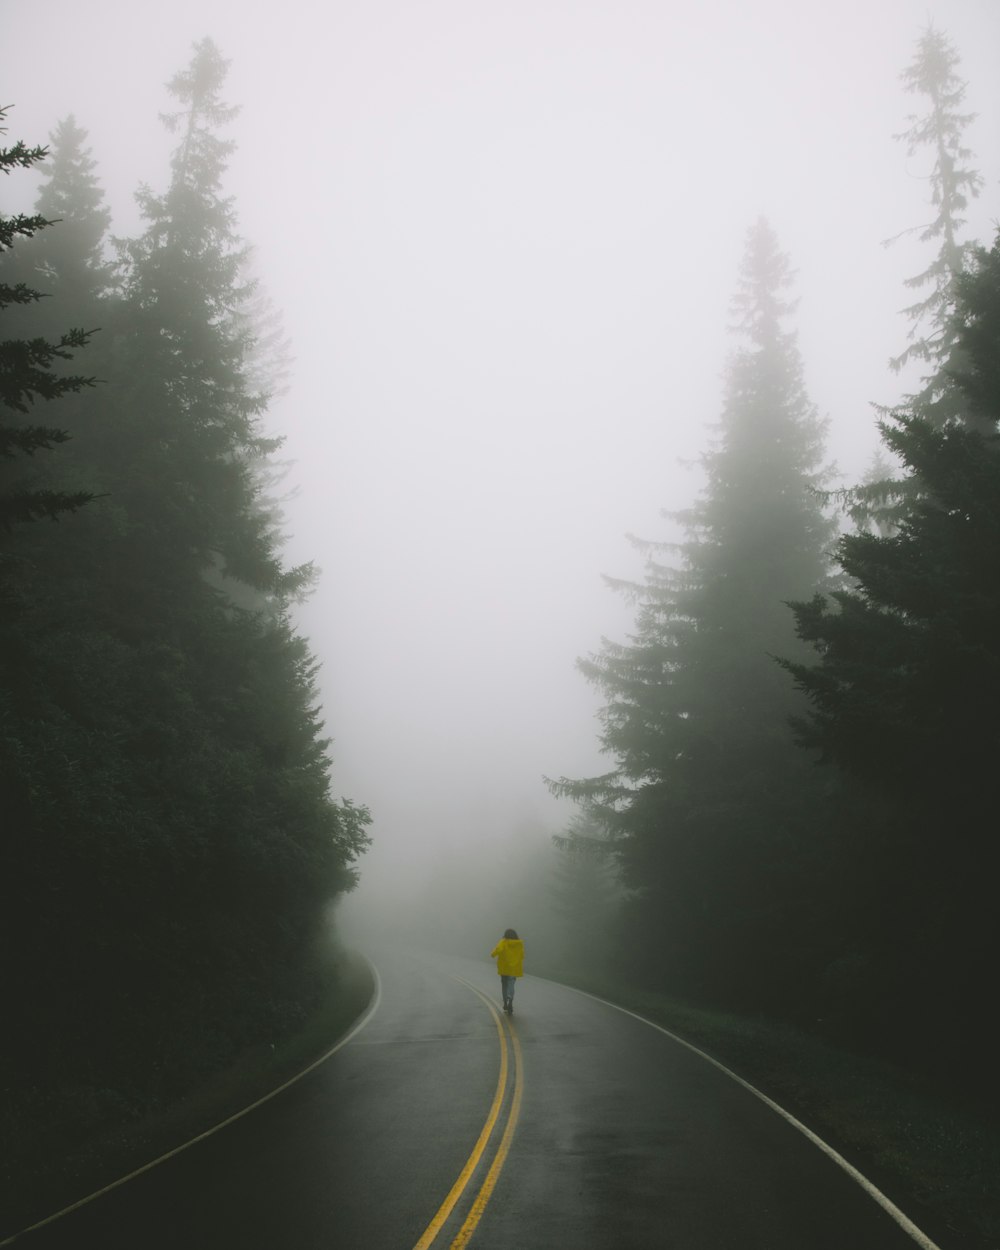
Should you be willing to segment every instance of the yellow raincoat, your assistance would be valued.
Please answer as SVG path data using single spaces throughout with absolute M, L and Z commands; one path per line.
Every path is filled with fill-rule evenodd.
M 491 957 L 497 959 L 497 971 L 500 976 L 522 977 L 523 973 L 524 945 L 522 939 L 512 939 L 502 938 L 491 953 Z

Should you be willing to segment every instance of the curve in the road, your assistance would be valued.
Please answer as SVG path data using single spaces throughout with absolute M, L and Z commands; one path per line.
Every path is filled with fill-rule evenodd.
M 571 986 L 564 986 L 574 992 L 610 1007 L 647 1025 L 706 1061 L 760 1100 L 798 1131 L 835 1163 L 871 1197 L 913 1240 L 921 1250 L 940 1250 L 939 1246 L 934 1242 L 917 1226 L 876 1186 L 837 1151 L 789 1112 L 758 1089 L 711 1056 L 672 1032 L 650 1020 L 615 1003 Z
M 379 970 L 372 966 L 374 991 L 367 1011 L 338 1043 L 297 1076 L 225 1121 L 119 1181 L 64 1211 L 36 1225 L 39 1250 L 101 1243 L 109 1249 L 287 1245 L 324 1250 L 334 1229 L 342 1244 L 393 1250 L 412 1244 L 422 1228 L 419 1250 L 466 1250 L 480 1241 L 495 1246 L 573 1244 L 581 1250 L 633 1247 L 843 1247 L 939 1250 L 882 1192 L 818 1136 L 759 1090 L 689 1042 L 633 1011 L 571 987 L 540 979 L 523 1018 L 501 1017 L 487 990 L 488 973 L 471 960 L 387 952 Z
M 1 1241 L 0 1247 L 9 1245 L 25 1234 L 42 1228 L 122 1186 L 179 1154 L 197 1143 L 206 1139 L 258 1108 L 295 1084 L 345 1046 L 369 1023 L 381 1004 L 382 990 L 378 969 L 364 955 L 372 974 L 374 988 L 372 997 L 365 1011 L 355 1024 L 338 1042 L 305 1068 L 257 1100 L 196 1136 L 94 1192 Z

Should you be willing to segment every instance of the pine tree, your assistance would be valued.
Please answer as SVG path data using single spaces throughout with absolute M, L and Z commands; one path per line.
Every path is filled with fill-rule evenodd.
M 93 498 L 89 492 L 60 489 L 57 482 L 24 464 L 24 456 L 32 460 L 37 453 L 52 450 L 69 439 L 67 430 L 30 421 L 36 401 L 57 399 L 94 384 L 90 376 L 66 374 L 61 368 L 61 362 L 71 360 L 79 349 L 87 345 L 91 333 L 72 328 L 53 340 L 35 335 L 30 338 L 6 338 L 0 342 L 0 502 L 0 530 L 9 530 L 13 524 L 75 511 Z M 6 260 L 17 239 L 29 240 L 52 224 L 43 214 L 37 213 L 0 217 L 0 260 Z M 28 307 L 40 300 L 43 293 L 19 279 L 6 264 L 0 287 L 0 312 Z M 0 171 L 8 175 L 14 168 L 30 168 L 45 158 L 48 149 L 41 147 L 30 148 L 20 141 L 12 147 L 0 149 Z M 0 109 L 0 119 L 5 118 L 7 109 Z
M 908 156 L 917 156 L 929 149 L 933 162 L 928 179 L 933 219 L 903 234 L 917 233 L 921 243 L 937 243 L 937 254 L 923 270 L 905 281 L 910 290 L 928 289 L 926 294 L 903 310 L 910 321 L 909 346 L 889 363 L 897 372 L 911 361 L 921 362 L 927 370 L 918 391 L 904 399 L 902 410 L 918 410 L 936 425 L 971 419 L 958 392 L 945 383 L 948 370 L 962 367 L 957 353 L 954 316 L 956 283 L 976 245 L 960 239 L 969 200 L 978 195 L 983 179 L 968 163 L 973 156 L 965 141 L 965 131 L 976 115 L 961 111 L 967 85 L 958 75 L 959 55 L 944 34 L 931 26 L 921 35 L 913 60 L 901 76 L 907 91 L 928 98 L 928 112 L 909 115 L 909 128 L 895 137 L 906 143 Z M 895 528 L 907 510 L 914 481 L 904 482 L 887 473 L 880 478 L 872 475 L 862 484 L 845 492 L 847 511 L 860 530 L 875 527 L 885 533 Z M 881 407 L 880 417 L 892 421 L 893 408 Z
M 270 458 L 281 442 L 264 434 L 261 422 L 268 395 L 254 388 L 258 323 L 248 311 L 254 288 L 244 280 L 247 249 L 237 233 L 234 202 L 221 191 L 232 144 L 218 133 L 237 113 L 220 98 L 228 66 L 210 39 L 196 44 L 191 64 L 168 84 L 179 108 L 164 120 L 179 137 L 167 191 L 161 196 L 144 187 L 138 197 L 147 225 L 142 237 L 120 246 L 123 298 L 117 332 L 121 374 L 130 384 L 119 393 L 111 452 L 113 504 L 123 518 L 116 566 L 103 601 L 114 605 L 114 630 L 151 648 L 146 676 L 152 709 L 164 703 L 162 719 L 142 746 L 143 766 L 169 758 L 169 793 L 189 796 L 176 818 L 163 812 L 164 854 L 178 860 L 190 855 L 192 838 L 209 846 L 210 876 L 186 902 L 211 926 L 213 909 L 228 915 L 233 927 L 225 956 L 240 960 L 269 937 L 272 944 L 260 975 L 273 976 L 275 963 L 315 927 L 326 903 L 354 881 L 350 863 L 364 846 L 365 809 L 329 801 L 327 758 L 315 706 L 314 662 L 288 622 L 289 607 L 313 577 L 310 565 L 288 570 L 282 565 L 273 502 L 266 497 Z M 241 943 L 241 928 L 257 928 L 252 944 Z
M 254 1041 L 271 1040 L 295 1028 L 317 994 L 319 947 L 330 902 L 354 883 L 353 863 L 366 845 L 366 809 L 330 797 L 330 765 L 316 697 L 316 663 L 290 623 L 290 607 L 312 572 L 282 566 L 274 505 L 266 494 L 270 460 L 278 445 L 261 427 L 267 396 L 257 388 L 257 330 L 232 201 L 221 192 L 230 145 L 216 131 L 233 113 L 220 100 L 226 64 L 208 40 L 169 86 L 180 108 L 173 119 L 180 136 L 166 193 L 139 192 L 147 226 L 139 239 L 120 243 L 117 288 L 104 289 L 97 236 L 81 230 L 52 278 L 78 273 L 103 313 L 101 421 L 73 443 L 101 496 L 74 521 L 72 542 L 53 543 L 47 526 L 21 527 L 22 566 L 32 572 L 19 591 L 17 612 L 0 619 L 0 800 L 9 845 L 0 901 L 0 945 L 11 952 L 3 998 L 20 1027 L 0 1041 L 4 1063 L 24 1085 L 68 1082 L 94 1091 L 95 1104 L 126 1086 L 152 1100 L 170 1098 Z M 81 175 L 81 220 L 101 217 Z M 76 1019 L 71 1043 L 59 1022 Z
M 793 874 L 816 792 L 786 724 L 798 697 L 771 658 L 795 637 L 785 600 L 825 582 L 832 523 L 824 516 L 816 488 L 822 481 L 822 424 L 806 395 L 795 335 L 783 325 L 794 306 L 784 298 L 792 275 L 769 224 L 760 220 L 750 231 L 733 310 L 742 345 L 731 360 L 716 445 L 703 459 L 708 487 L 695 507 L 677 515 L 687 534 L 678 547 L 648 543 L 644 584 L 613 583 L 637 600 L 636 630 L 626 645 L 606 642 L 601 653 L 580 664 L 585 674 L 610 699 L 603 713 L 602 745 L 618 766 L 603 778 L 556 784 L 556 791 L 598 805 L 616 841 L 626 886 L 638 892 L 634 909 L 642 943 L 655 945 L 657 965 L 678 983 L 719 994 L 751 989 L 750 965 L 778 940 L 778 917 L 786 908 Z M 680 569 L 665 562 L 679 552 Z
M 937 254 L 925 269 L 906 281 L 910 289 L 930 288 L 927 294 L 904 310 L 911 321 L 910 344 L 892 363 L 897 370 L 912 358 L 931 365 L 930 387 L 922 402 L 932 400 L 934 375 L 949 356 L 954 339 L 953 318 L 956 276 L 963 271 L 973 245 L 959 240 L 969 199 L 978 195 L 982 177 L 966 164 L 973 155 L 964 140 L 964 132 L 976 115 L 961 111 L 967 84 L 958 76 L 959 55 L 944 34 L 930 25 L 920 38 L 914 59 L 901 76 L 907 91 L 928 97 L 928 113 L 909 115 L 910 128 L 896 137 L 906 142 L 910 157 L 930 148 L 934 163 L 928 178 L 934 218 L 918 229 L 921 243 L 939 242 Z
M 86 144 L 87 135 L 71 115 L 60 122 L 49 137 L 49 157 L 36 201 L 36 210 L 50 220 L 59 222 L 60 229 L 42 235 L 29 255 L 46 289 L 72 309 L 81 303 L 94 301 L 111 284 L 111 269 L 104 252 L 112 218 L 96 173 L 96 165 Z
M 238 112 L 219 99 L 227 65 L 210 39 L 197 44 L 191 65 L 168 84 L 180 108 L 163 119 L 181 137 L 173 157 L 170 187 L 162 196 L 144 187 L 137 197 L 147 223 L 143 236 L 119 249 L 125 272 L 123 313 L 129 324 L 128 350 L 141 356 L 144 370 L 131 401 L 149 414 L 147 427 L 132 426 L 138 438 L 129 452 L 136 459 L 152 456 L 149 479 L 143 471 L 121 486 L 127 506 L 141 509 L 140 492 L 151 492 L 146 501 L 158 516 L 157 531 L 162 542 L 158 578 L 173 564 L 183 577 L 188 560 L 205 571 L 213 568 L 264 593 L 289 594 L 308 583 L 310 569 L 284 571 L 275 557 L 266 516 L 257 506 L 255 467 L 280 444 L 262 433 L 259 419 L 268 398 L 249 389 L 246 364 L 253 348 L 253 331 L 243 312 L 253 290 L 242 278 L 248 250 L 236 234 L 234 203 L 219 193 L 233 143 L 217 134 Z M 172 475 L 159 472 L 163 456 L 175 462 Z
M 941 381 L 974 421 L 937 426 L 917 405 L 882 422 L 882 440 L 904 463 L 910 504 L 895 533 L 847 535 L 840 540 L 839 559 L 854 588 L 795 605 L 799 636 L 818 650 L 819 662 L 786 664 L 813 707 L 800 727 L 803 743 L 867 785 L 882 814 L 877 836 L 886 891 L 879 904 L 884 920 L 881 950 L 884 997 L 909 1009 L 900 1017 L 909 1028 L 928 997 L 968 1021 L 975 1019 L 985 976 L 992 978 L 997 954 L 994 885 L 998 864 L 992 772 L 1000 742 L 1000 652 L 996 624 L 1000 616 L 1000 370 L 1000 240 L 989 253 L 979 251 L 973 272 L 955 278 L 957 311 L 948 332 L 964 365 Z M 954 1037 L 955 1020 L 943 1020 Z
M 990 729 L 991 710 L 1000 692 L 993 684 L 990 655 L 997 651 L 991 622 L 1000 602 L 996 500 L 1000 479 L 1000 447 L 997 442 L 996 367 L 989 354 L 1000 341 L 994 286 L 1000 266 L 996 249 L 981 254 L 976 271 L 957 280 L 963 303 L 954 330 L 969 359 L 966 370 L 946 380 L 979 417 L 993 424 L 991 435 L 955 426 L 939 429 L 918 412 L 897 411 L 882 427 L 883 441 L 906 465 L 907 480 L 919 485 L 919 495 L 895 535 L 851 534 L 839 540 L 839 559 L 857 588 L 834 592 L 835 609 L 823 595 L 795 607 L 800 634 L 822 650 L 819 665 L 788 664 L 816 706 L 809 736 L 834 761 L 908 794 L 967 786 L 987 765 L 994 749 L 995 729 Z

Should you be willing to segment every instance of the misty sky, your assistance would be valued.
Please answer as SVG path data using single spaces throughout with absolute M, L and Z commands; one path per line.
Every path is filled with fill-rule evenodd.
M 11 105 L 8 138 L 39 142 L 70 112 L 88 132 L 120 235 L 140 228 L 132 194 L 139 182 L 165 186 L 171 140 L 156 118 L 172 106 L 163 84 L 188 62 L 192 42 L 209 34 L 232 63 L 226 98 L 242 107 L 230 183 L 261 279 L 283 314 L 296 359 L 291 391 L 273 407 L 268 424 L 286 437 L 300 497 L 289 505 L 290 560 L 316 559 L 324 578 L 300 619 L 322 664 L 322 695 L 335 758 L 335 791 L 371 805 L 375 819 L 369 878 L 377 883 L 390 860 L 407 868 L 461 838 L 483 840 L 485 863 L 506 830 L 563 819 L 540 774 L 584 776 L 611 766 L 596 753 L 596 697 L 573 668 L 575 658 L 628 631 L 630 611 L 600 580 L 642 571 L 624 535 L 668 536 L 658 510 L 687 506 L 700 486 L 695 462 L 719 409 L 728 309 L 747 227 L 763 212 L 798 271 L 800 341 L 811 398 L 831 420 L 830 454 L 850 481 L 866 468 L 876 444 L 871 402 L 893 403 L 906 388 L 885 363 L 905 345 L 903 278 L 923 267 L 929 254 L 910 238 L 887 250 L 881 241 L 925 220 L 928 163 L 892 140 L 921 101 L 904 93 L 898 77 L 929 18 L 957 45 L 975 122 L 968 133 L 986 187 L 970 213 L 969 236 L 988 240 L 1000 211 L 1000 5 L 994 0 L 708 0 L 681 5 L 670 0 L 333 0 L 329 3 L 104 0 L 3 4 L 2 103 Z M 5 205 L 22 208 L 34 185 L 25 173 L 4 184 Z

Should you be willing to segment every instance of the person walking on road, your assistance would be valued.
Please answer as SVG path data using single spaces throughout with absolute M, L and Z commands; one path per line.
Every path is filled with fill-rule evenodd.
M 504 1010 L 507 1014 L 513 1014 L 513 1001 L 516 979 L 523 975 L 524 944 L 514 929 L 508 928 L 490 956 L 497 959 L 497 970 L 500 975 Z

